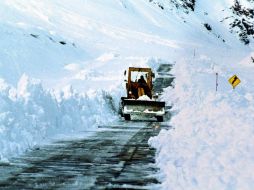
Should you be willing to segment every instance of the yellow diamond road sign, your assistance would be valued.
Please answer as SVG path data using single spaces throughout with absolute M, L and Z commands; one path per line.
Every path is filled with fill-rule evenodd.
M 241 82 L 239 78 L 235 75 L 233 76 L 229 79 L 229 82 L 233 87 L 234 88 Z

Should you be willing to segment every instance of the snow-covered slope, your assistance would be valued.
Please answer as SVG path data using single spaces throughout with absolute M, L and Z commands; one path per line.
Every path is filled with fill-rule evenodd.
M 214 1 L 188 0 L 148 0 L 159 7 L 167 13 L 172 13 L 172 12 L 180 14 L 182 19 L 186 22 L 186 17 L 191 17 L 192 21 L 193 20 L 192 16 L 189 14 L 196 15 L 200 26 L 205 27 L 211 34 L 216 36 L 226 43 L 225 37 L 228 36 L 228 33 L 231 33 L 246 45 L 252 45 L 253 40 L 254 36 L 254 26 L 253 22 L 254 16 L 254 1 L 250 0 L 232 0 Z M 222 27 L 223 30 L 219 29 Z
M 252 189 L 254 179 L 250 172 L 254 169 L 253 146 L 253 96 L 254 90 L 252 69 L 254 63 L 252 26 L 246 25 L 246 19 L 250 24 L 254 21 L 251 15 L 253 7 L 253 0 L 238 1 L 226 0 L 217 1 L 187 0 L 75 0 L 46 0 L 42 1 L 26 0 L 1 0 L 0 5 L 0 82 L 0 149 L 1 159 L 16 155 L 36 144 L 47 141 L 59 134 L 77 133 L 105 122 L 109 122 L 116 118 L 115 107 L 120 94 L 124 92 L 122 84 L 124 70 L 129 66 L 148 66 L 156 67 L 159 63 L 168 62 L 174 63 L 175 86 L 165 91 L 164 98 L 168 104 L 173 104 L 173 118 L 169 123 L 174 129 L 161 132 L 159 136 L 150 140 L 151 144 L 158 149 L 157 162 L 163 175 L 162 180 L 162 189 Z M 233 91 L 227 79 L 236 73 L 242 81 Z M 218 91 L 215 93 L 215 78 L 217 72 L 219 77 Z M 237 1 L 241 6 L 236 8 Z M 31 78 L 41 79 L 40 82 Z
M 178 47 L 177 43 L 168 37 L 166 29 L 163 28 L 169 20 L 163 18 L 162 14 L 148 3 L 144 3 L 141 1 L 115 1 L 111 0 L 107 1 L 86 1 L 76 0 L 72 2 L 68 1 L 44 1 L 42 2 L 13 0 L 11 1 L 1 1 L 1 24 L 2 52 L 8 52 L 2 56 L 1 65 L 1 75 L 10 83 L 15 84 L 24 72 L 30 76 L 39 78 L 43 80 L 43 84 L 49 87 L 61 87 L 72 82 L 78 88 L 86 87 L 90 85 L 83 82 L 88 77 L 99 76 L 110 79 L 110 76 L 118 76 L 118 80 L 122 76 L 122 72 L 128 65 L 137 62 L 142 62 L 143 58 L 150 56 L 163 57 L 167 56 L 165 52 L 174 49 Z M 116 69 L 121 69 L 113 71 L 109 68 L 107 62 Z M 94 87 L 96 83 L 91 81 Z M 60 42 L 67 43 L 62 45 Z M 159 15 L 160 19 L 156 19 Z
M 224 1 L 208 4 L 203 1 L 197 1 L 195 5 L 195 15 L 192 11 L 188 14 L 177 14 L 162 10 L 150 2 L 141 0 L 133 1 L 110 0 L 106 2 L 101 0 L 91 1 L 76 0 L 72 2 L 66 1 L 49 1 L 37 2 L 30 0 L 26 1 L 15 0 L 7 1 L 1 1 L 1 49 L 0 73 L 8 83 L 15 84 L 24 72 L 30 76 L 39 78 L 43 80 L 43 84 L 50 88 L 55 87 L 61 88 L 65 85 L 71 83 L 80 89 L 96 85 L 95 81 L 84 85 L 84 79 L 100 76 L 109 78 L 113 75 L 120 79 L 122 73 L 109 71 L 105 68 L 106 63 L 110 63 L 121 71 L 129 64 L 136 62 L 142 62 L 143 58 L 151 57 L 161 57 L 174 60 L 186 53 L 193 53 L 194 49 L 203 50 L 212 54 L 214 49 L 221 47 L 231 54 L 230 49 L 242 48 L 237 43 L 234 35 L 228 35 L 225 30 L 218 22 L 226 16 L 221 10 L 225 7 Z M 213 31 L 208 32 L 204 26 L 205 22 L 212 26 Z M 171 2 L 182 4 L 180 0 Z M 236 52 L 247 54 L 245 50 Z M 167 7 L 175 8 L 170 3 Z M 225 52 L 219 51 L 223 57 Z M 210 15 L 203 15 L 208 11 Z M 220 10 L 218 15 L 215 10 Z M 125 64 L 116 64 L 120 62 Z

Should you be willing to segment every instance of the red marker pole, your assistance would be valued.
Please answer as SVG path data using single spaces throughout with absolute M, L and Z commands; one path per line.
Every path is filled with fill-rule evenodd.
M 216 73 L 216 93 L 218 89 L 218 73 Z

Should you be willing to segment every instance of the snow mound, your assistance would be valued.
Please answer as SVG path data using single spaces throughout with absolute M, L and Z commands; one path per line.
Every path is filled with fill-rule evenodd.
M 23 75 L 18 84 L 17 88 L 12 87 L 4 82 L 4 80 L 0 79 L 0 160 L 5 160 L 11 156 L 15 156 L 36 145 L 46 142 L 59 135 L 73 135 L 85 131 L 90 128 L 95 128 L 100 124 L 104 124 L 112 121 L 116 119 L 116 115 L 110 106 L 112 99 L 110 95 L 103 91 L 98 92 L 89 95 L 85 94 L 77 94 L 70 86 L 59 93 L 55 93 L 44 90 L 41 84 L 38 80 L 30 79 L 25 75 Z
M 250 75 L 240 76 L 245 80 L 233 90 L 227 79 L 232 75 L 232 69 L 222 65 L 215 67 L 211 61 L 202 59 L 198 59 L 193 62 L 192 60 L 183 61 L 176 65 L 173 72 L 176 77 L 174 88 L 168 88 L 165 92 L 164 97 L 169 102 L 173 102 L 173 117 L 169 123 L 174 128 L 170 130 L 162 130 L 158 136 L 150 139 L 150 144 L 156 148 L 158 152 L 156 160 L 163 174 L 162 185 L 162 189 L 173 189 L 177 190 L 184 189 L 192 190 L 203 189 L 211 190 L 216 189 L 240 189 L 249 190 L 253 189 L 254 175 L 253 177 L 254 163 L 254 159 L 253 154 L 254 150 L 253 135 L 254 137 L 253 122 L 254 124 L 253 84 L 247 81 L 251 79 Z M 215 91 L 215 73 L 219 73 L 218 83 L 219 81 L 218 92 Z M 244 68 L 238 69 L 238 73 L 243 73 Z

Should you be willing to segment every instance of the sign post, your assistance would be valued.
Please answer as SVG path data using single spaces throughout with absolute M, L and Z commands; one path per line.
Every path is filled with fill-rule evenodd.
M 218 89 L 218 73 L 216 73 L 216 93 Z

